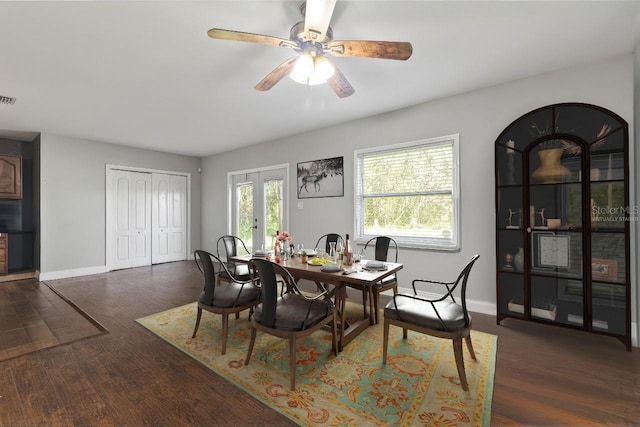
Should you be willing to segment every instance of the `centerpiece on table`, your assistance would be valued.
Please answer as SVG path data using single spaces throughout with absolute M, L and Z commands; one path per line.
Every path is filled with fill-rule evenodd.
M 285 255 L 289 253 L 288 246 L 293 239 L 292 238 L 289 232 L 285 231 L 277 231 L 276 236 L 274 252 L 275 260 L 279 264 L 282 260 L 282 254 L 284 253 Z

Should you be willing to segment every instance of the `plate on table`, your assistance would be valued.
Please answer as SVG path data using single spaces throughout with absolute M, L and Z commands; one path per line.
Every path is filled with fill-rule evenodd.
M 373 271 L 382 271 L 387 270 L 387 267 L 384 262 L 380 261 L 369 261 L 365 264 L 364 264 L 362 268 L 366 270 Z
M 309 265 L 318 266 L 323 266 L 331 263 L 331 260 L 329 260 L 322 258 L 314 258 L 307 261 L 308 266 Z
M 269 251 L 257 250 L 253 253 L 254 258 L 255 257 L 266 257 L 268 254 L 269 256 Z
M 342 270 L 341 266 L 337 264 L 333 263 L 327 263 L 329 264 L 325 264 L 321 267 L 321 271 L 324 272 L 338 272 Z
M 314 250 L 305 250 L 305 253 L 306 251 L 308 257 L 315 257 L 317 254 L 318 253 Z M 301 252 L 299 252 L 300 257 L 301 256 Z

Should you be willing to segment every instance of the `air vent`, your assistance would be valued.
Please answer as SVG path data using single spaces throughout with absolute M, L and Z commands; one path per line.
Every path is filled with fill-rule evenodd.
M 3 96 L 0 95 L 0 104 L 4 104 L 11 105 L 15 104 L 16 100 L 16 98 L 14 98 Z

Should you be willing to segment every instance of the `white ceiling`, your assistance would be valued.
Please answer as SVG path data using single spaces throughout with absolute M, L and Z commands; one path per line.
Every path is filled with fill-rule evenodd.
M 285 78 L 268 92 L 258 92 L 252 87 L 292 54 L 291 50 L 255 44 L 209 39 L 206 30 L 216 27 L 288 38 L 289 28 L 302 18 L 298 11 L 301 1 L 90 1 L 0 2 L 0 95 L 18 98 L 14 105 L 0 105 L 0 135 L 26 140 L 35 132 L 51 133 L 187 155 L 205 156 L 530 76 L 634 51 L 640 27 L 640 1 L 338 1 L 331 24 L 335 39 L 410 41 L 414 55 L 407 61 L 352 58 L 333 59 L 357 92 L 349 98 L 339 99 L 328 86 L 305 87 Z

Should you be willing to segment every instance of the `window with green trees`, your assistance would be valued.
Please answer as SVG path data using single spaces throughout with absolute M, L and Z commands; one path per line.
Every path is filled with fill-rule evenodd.
M 401 246 L 447 250 L 459 249 L 459 219 L 458 211 L 459 189 L 458 164 L 458 134 L 407 143 L 355 151 L 356 165 L 355 207 L 356 221 L 356 238 L 361 241 L 377 235 L 385 235 L 393 237 Z

